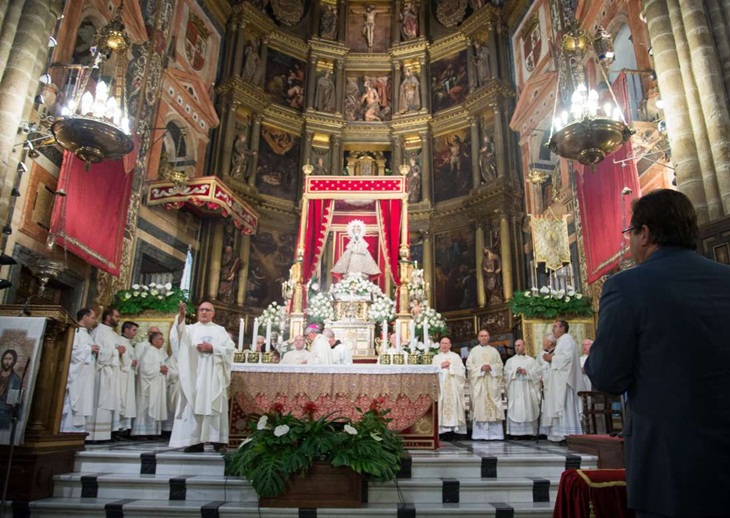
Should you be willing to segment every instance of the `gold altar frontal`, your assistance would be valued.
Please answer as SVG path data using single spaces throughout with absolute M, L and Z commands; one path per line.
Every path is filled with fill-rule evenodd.
M 403 435 L 405 448 L 424 449 L 438 449 L 438 417 L 437 406 L 439 390 L 438 368 L 428 365 L 385 366 L 370 364 L 342 366 L 322 366 L 246 364 L 234 364 L 231 383 L 230 428 L 230 445 L 235 446 L 248 436 L 247 415 L 268 412 L 276 402 L 283 405 L 284 412 L 300 417 L 304 415 L 304 405 L 312 403 L 316 404 L 315 419 L 326 415 L 339 416 L 357 421 L 361 415 L 355 408 L 367 409 L 375 398 L 382 398 L 381 406 L 391 410 L 387 417 L 392 420 L 387 426 Z

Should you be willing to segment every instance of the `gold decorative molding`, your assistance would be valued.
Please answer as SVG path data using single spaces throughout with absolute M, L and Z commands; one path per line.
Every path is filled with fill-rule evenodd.
M 428 47 L 428 51 L 431 61 L 435 61 L 455 53 L 466 49 L 468 45 L 466 36 L 460 32 L 455 32 L 455 33 L 433 43 Z
M 361 71 L 367 72 L 384 71 L 391 72 L 392 65 L 389 54 L 383 53 L 374 54 L 357 53 L 350 53 L 346 58 L 346 67 L 348 72 Z
M 400 60 L 415 57 L 423 57 L 429 48 L 429 42 L 422 38 L 418 38 L 410 41 L 398 44 L 390 48 L 389 53 L 393 60 Z
M 247 32 L 259 35 L 267 35 L 277 31 L 278 28 L 272 20 L 260 10 L 255 7 L 252 3 L 246 2 L 234 8 L 234 15 L 237 23 L 245 22 L 247 28 Z
M 212 17 L 218 25 L 225 27 L 227 20 L 231 19 L 232 9 L 227 0 L 204 0 L 204 6 L 206 10 Z
M 513 97 L 517 94 L 508 83 L 497 79 L 490 79 L 486 85 L 470 93 L 465 100 L 464 106 L 472 115 L 477 115 L 484 110 L 492 110 L 491 105 L 496 104 L 506 107 L 506 99 Z
M 346 123 L 342 118 L 335 115 L 329 115 L 309 109 L 305 114 L 303 118 L 308 129 L 337 133 L 341 133 Z
M 309 46 L 300 39 L 278 30 L 270 33 L 268 47 L 306 62 L 308 58 L 309 50 Z
M 366 122 L 361 125 L 347 125 L 344 130 L 343 135 L 344 141 L 362 141 L 373 142 L 373 141 L 390 143 L 390 128 L 386 125 L 370 125 Z
M 256 88 L 245 82 L 239 76 L 232 76 L 222 83 L 216 89 L 216 93 L 220 96 L 228 96 L 230 101 L 246 107 L 247 111 L 254 112 L 259 112 L 263 110 L 270 104 L 269 97 L 263 90 Z
M 326 57 L 332 59 L 345 59 L 350 52 L 350 49 L 331 41 L 314 37 L 309 40 L 309 43 L 312 54 L 321 57 Z
M 440 136 L 450 131 L 469 127 L 469 123 L 468 119 L 469 113 L 463 105 L 457 105 L 441 112 L 433 118 L 431 125 L 434 138 Z
M 466 19 L 458 29 L 468 38 L 484 42 L 488 39 L 491 31 L 496 29 L 502 22 L 500 12 L 496 7 L 489 5 L 478 10 L 471 16 Z
M 390 124 L 393 135 L 400 135 L 414 132 L 418 132 L 427 130 L 429 124 L 432 120 L 432 116 L 425 110 L 421 110 L 418 112 L 412 112 L 400 115 L 395 115 Z
M 304 122 L 302 116 L 294 110 L 274 104 L 269 104 L 263 112 L 264 118 L 261 124 L 273 127 L 300 136 L 304 126 Z

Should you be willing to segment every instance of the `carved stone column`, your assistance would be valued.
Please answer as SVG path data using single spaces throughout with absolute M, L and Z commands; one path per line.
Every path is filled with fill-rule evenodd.
M 261 50 L 260 61 L 262 69 L 261 74 L 262 79 L 266 77 L 267 62 L 268 54 L 268 47 L 269 37 L 262 37 L 261 44 Z M 260 83 L 255 86 L 259 87 L 263 87 L 261 83 Z
M 490 62 L 490 76 L 494 78 L 499 77 L 498 64 L 500 59 L 499 55 L 496 30 L 494 23 L 488 23 L 487 27 L 489 31 L 488 42 Z
M 406 162 L 403 155 L 403 146 L 402 137 L 398 135 L 394 135 L 392 138 L 392 168 L 393 174 L 400 174 L 399 167 Z
M 432 201 L 432 195 L 431 148 L 431 144 L 429 132 L 427 130 L 419 132 L 419 135 L 421 139 L 421 160 L 422 182 L 422 200 L 430 205 Z
M 499 177 L 504 177 L 507 173 L 507 163 L 506 159 L 508 154 L 507 139 L 505 133 L 506 126 L 503 121 L 504 113 L 504 109 L 501 102 L 498 102 L 491 105 L 494 113 L 494 139 L 497 167 L 497 173 Z
M 341 117 L 343 112 L 345 88 L 345 79 L 344 60 L 337 60 L 335 64 L 336 69 L 335 86 L 336 105 L 335 110 L 335 116 Z
M 478 187 L 481 182 L 481 177 L 479 163 L 479 152 L 481 145 L 479 134 L 479 125 L 476 117 L 470 116 L 469 118 L 471 134 L 471 163 L 472 171 L 473 187 Z
M 342 170 L 340 158 L 341 154 L 341 137 L 336 135 L 332 137 L 332 148 L 331 157 L 330 174 L 335 175 L 342 175 Z
M 712 32 L 717 46 L 718 56 L 722 69 L 723 78 L 726 88 L 730 88 L 730 17 L 726 17 L 723 13 L 723 2 L 730 15 L 730 8 L 728 8 L 726 0 L 707 0 L 708 18 L 712 27 Z M 725 93 L 730 96 L 730 91 Z
M 322 4 L 321 0 L 316 0 L 318 1 L 313 2 L 312 10 L 311 23 L 311 27 L 310 34 L 312 35 L 319 36 L 320 30 L 320 25 L 322 10 Z
M 392 69 L 393 84 L 392 93 L 392 110 L 393 114 L 399 113 L 400 108 L 400 104 L 399 100 L 400 96 L 401 74 L 401 67 L 402 65 L 400 61 L 396 60 L 393 62 Z
M 251 132 L 251 151 L 256 153 L 252 155 L 249 164 L 249 175 L 248 184 L 253 187 L 256 183 L 258 154 L 260 144 L 261 124 L 263 116 L 259 114 L 254 116 Z
M 434 268 L 435 266 L 432 245 L 432 234 L 428 229 L 423 232 L 423 258 L 424 280 L 427 284 L 429 288 L 427 291 L 429 306 L 434 307 Z
M 426 60 L 422 58 L 423 59 L 419 59 L 419 67 L 420 65 L 419 74 L 420 87 L 421 101 L 421 108 L 428 110 L 430 106 L 430 100 L 428 95 L 430 82 L 428 77 Z
M 246 34 L 245 27 L 246 26 L 245 21 L 240 21 L 237 26 L 235 41 L 235 47 L 231 73 L 231 75 L 240 76 L 242 72 L 243 66 L 245 39 Z
M 308 70 L 307 74 L 306 93 L 306 108 L 314 108 L 314 104 L 316 83 L 316 66 L 318 61 L 316 56 L 310 56 Z
M 477 299 L 478 307 L 485 307 L 487 303 L 486 298 L 484 278 L 482 269 L 483 255 L 483 251 L 485 247 L 485 239 L 483 223 L 477 223 L 475 231 L 476 266 Z
M 513 297 L 512 267 L 511 246 L 509 223 L 507 214 L 501 212 L 500 217 L 500 240 L 502 267 L 502 279 L 504 294 L 504 300 L 509 302 Z
M 658 83 L 665 103 L 664 110 L 678 189 L 690 198 L 693 204 L 700 224 L 707 222 L 709 218 L 706 198 L 689 114 L 677 52 L 666 0 L 645 0 L 644 4 L 648 30 L 653 50 Z
M 338 7 L 338 13 L 337 25 L 338 23 L 337 41 L 340 43 L 345 43 L 347 13 L 348 4 L 347 0 L 340 0 Z
M 212 245 L 210 253 L 210 260 L 208 284 L 207 297 L 213 300 L 217 299 L 218 290 L 220 281 L 221 267 L 221 261 L 223 249 L 223 233 L 224 235 L 223 220 L 214 222 Z
M 498 77 L 503 80 L 509 80 L 510 75 L 509 68 L 508 56 L 510 56 L 510 52 L 509 35 L 508 30 L 501 21 L 496 21 L 496 27 L 498 46 L 497 53 L 499 62 L 498 73 Z
M 245 298 L 250 258 L 250 249 L 251 235 L 244 235 L 240 247 L 240 256 L 242 268 L 239 277 L 239 282 L 236 300 L 239 307 L 245 303 Z
M 219 136 L 221 140 L 221 153 L 219 158 L 220 162 L 216 176 L 226 177 L 230 173 L 234 140 L 236 137 L 236 109 L 239 103 L 233 102 L 224 115 L 220 129 L 221 129 Z
M 401 34 L 400 29 L 401 26 L 400 21 L 401 4 L 401 0 L 395 0 L 394 4 L 394 8 L 391 21 L 391 46 L 396 44 L 400 42 L 400 38 Z
M 2 4 L 1 14 L 3 23 L 0 23 L 1 30 L 0 31 L 0 78 L 4 72 L 15 37 L 19 21 L 22 14 L 23 6 L 22 2 L 13 2 L 9 4 L 8 0 L 3 0 L 0 4 Z

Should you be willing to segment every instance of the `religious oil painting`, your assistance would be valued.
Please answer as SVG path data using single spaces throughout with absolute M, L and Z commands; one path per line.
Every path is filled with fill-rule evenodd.
M 724 243 L 713 247 L 713 252 L 714 260 L 721 264 L 730 265 L 730 249 L 728 243 Z
M 439 202 L 458 197 L 467 195 L 472 187 L 472 152 L 468 129 L 464 128 L 453 132 L 433 137 L 433 160 L 435 195 L 435 202 Z
M 305 103 L 305 83 L 306 62 L 269 48 L 266 67 L 265 90 L 276 103 L 299 111 L 303 110 Z
M 433 112 L 437 112 L 451 107 L 464 101 L 468 91 L 467 56 L 466 49 L 449 57 L 431 63 L 431 84 L 432 106 Z
M 40 361 L 41 348 L 46 322 L 46 318 L 26 317 L 0 317 L 0 445 L 10 445 L 14 417 L 18 417 L 13 441 L 15 445 L 21 444 L 29 417 L 35 382 Z
M 474 230 L 470 227 L 462 227 L 448 232 L 436 234 L 435 239 L 434 295 L 437 310 L 442 312 L 476 307 L 477 297 L 477 288 L 475 262 L 475 251 Z
M 386 52 L 390 46 L 391 20 L 392 16 L 391 3 L 353 3 L 348 3 L 346 34 L 346 41 L 351 53 Z
M 289 269 L 294 259 L 295 245 L 295 232 L 283 231 L 274 229 L 260 228 L 257 234 L 251 237 L 251 249 L 246 286 L 246 293 L 245 306 L 264 308 L 272 302 L 282 300 L 282 283 L 289 278 Z
M 350 121 L 377 122 L 390 120 L 392 113 L 392 87 L 389 73 L 383 73 L 379 75 L 348 75 L 346 79 L 345 103 L 344 110 L 346 119 Z
M 279 129 L 263 125 L 261 129 L 261 135 L 257 167 L 256 185 L 261 194 L 273 196 L 293 201 L 295 197 L 299 167 L 301 142 L 299 137 Z

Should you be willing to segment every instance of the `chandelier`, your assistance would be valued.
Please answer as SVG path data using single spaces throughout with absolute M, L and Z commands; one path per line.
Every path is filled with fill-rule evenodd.
M 599 95 L 596 90 L 587 88 L 582 82 L 576 88 L 571 97 L 570 107 L 557 114 L 558 95 L 556 91 L 552 126 L 548 147 L 554 153 L 569 160 L 575 160 L 584 165 L 594 166 L 606 157 L 619 149 L 634 133 L 627 125 L 610 86 L 607 88 L 611 95 L 611 100 L 604 100 L 602 105 Z M 610 36 L 601 29 L 593 42 L 585 31 L 573 28 L 564 35 L 561 47 L 565 57 L 580 59 L 588 49 L 597 49 L 601 51 L 599 61 L 602 66 L 598 67 L 602 74 L 606 85 L 610 85 L 605 70 L 613 57 Z M 558 67 L 558 89 L 560 84 L 560 73 L 562 67 Z
M 91 49 L 92 55 L 92 65 L 88 67 L 78 67 L 74 89 L 67 103 L 61 110 L 61 117 L 51 127 L 54 136 L 59 144 L 85 162 L 88 171 L 90 164 L 110 159 L 117 159 L 132 151 L 133 147 L 126 102 L 125 87 L 127 64 L 126 54 L 129 42 L 122 19 L 123 0 L 111 21 L 97 32 Z M 88 87 L 91 79 L 94 84 L 93 91 Z M 104 72 L 111 72 L 108 77 Z

